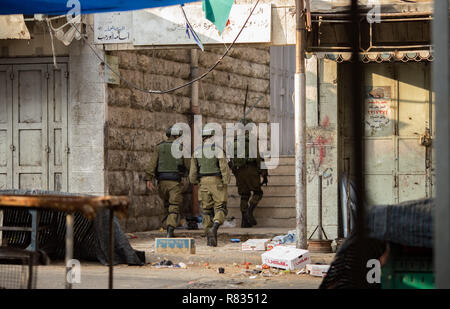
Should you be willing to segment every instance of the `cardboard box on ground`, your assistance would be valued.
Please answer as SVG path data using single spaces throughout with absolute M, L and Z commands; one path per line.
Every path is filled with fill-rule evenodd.
M 309 251 L 295 248 L 290 246 L 276 246 L 275 248 L 262 254 L 262 263 L 267 265 L 273 267 L 289 270 L 302 269 L 306 267 L 306 265 L 311 263 Z
M 242 244 L 242 251 L 266 251 L 267 249 L 267 245 L 270 241 L 270 239 L 250 239 L 243 243 Z

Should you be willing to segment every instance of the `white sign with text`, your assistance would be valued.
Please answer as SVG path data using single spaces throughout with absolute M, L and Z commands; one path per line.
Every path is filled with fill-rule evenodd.
M 166 7 L 133 11 L 133 45 L 190 45 L 195 44 L 194 39 L 186 34 L 186 22 L 182 10 L 180 6 L 171 6 Z M 221 35 L 214 25 L 205 18 L 205 14 L 202 10 L 201 5 L 190 5 L 184 6 L 184 10 L 190 23 L 198 35 L 203 44 L 214 44 L 231 43 L 235 38 L 251 12 L 253 5 L 241 5 L 233 5 L 229 17 L 229 24 L 224 30 Z M 269 43 L 271 40 L 271 4 L 259 4 L 236 42 L 241 43 Z
M 94 14 L 94 43 L 97 44 L 120 43 L 131 43 L 132 35 L 132 12 L 115 12 L 113 13 L 104 13 Z

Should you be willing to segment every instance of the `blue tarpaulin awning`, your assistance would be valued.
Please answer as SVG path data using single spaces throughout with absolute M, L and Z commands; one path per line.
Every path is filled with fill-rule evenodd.
M 85 14 L 122 11 L 135 10 L 147 8 L 161 7 L 181 4 L 200 1 L 198 0 L 94 0 L 96 1 L 88 0 L 25 0 L 21 1 L 13 0 L 0 0 L 0 15 L 22 14 L 27 15 L 41 14 L 52 15 L 66 15 L 71 9 L 75 7 L 74 3 L 79 2 L 80 4 L 81 14 Z

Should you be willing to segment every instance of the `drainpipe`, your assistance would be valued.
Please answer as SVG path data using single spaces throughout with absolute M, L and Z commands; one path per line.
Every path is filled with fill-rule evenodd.
M 194 142 L 195 131 L 194 122 L 194 115 L 200 115 L 199 96 L 198 98 L 199 88 L 198 82 L 194 82 L 191 86 L 191 153 L 193 153 L 195 145 Z M 191 79 L 197 78 L 198 74 L 198 49 L 191 49 L 191 64 L 190 68 L 191 72 Z M 192 200 L 191 209 L 192 215 L 197 216 L 200 214 L 198 202 L 198 186 L 192 185 L 192 197 L 191 202 Z
M 306 190 L 306 100 L 305 57 L 305 32 L 306 30 L 304 16 L 304 0 L 296 0 L 296 66 L 294 86 L 295 96 L 295 150 L 295 187 L 296 223 L 296 248 L 307 249 L 307 243 Z

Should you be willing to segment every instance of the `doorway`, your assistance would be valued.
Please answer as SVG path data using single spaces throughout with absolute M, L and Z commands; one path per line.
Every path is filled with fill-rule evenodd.
M 49 63 L 32 63 L 34 60 L 23 60 L 23 63 L 3 64 L 0 59 L 0 189 L 33 189 L 61 191 L 67 191 L 68 185 L 68 171 L 67 164 L 68 146 L 67 137 L 68 123 L 67 119 L 68 97 L 68 78 L 67 63 L 58 63 L 58 69 Z

